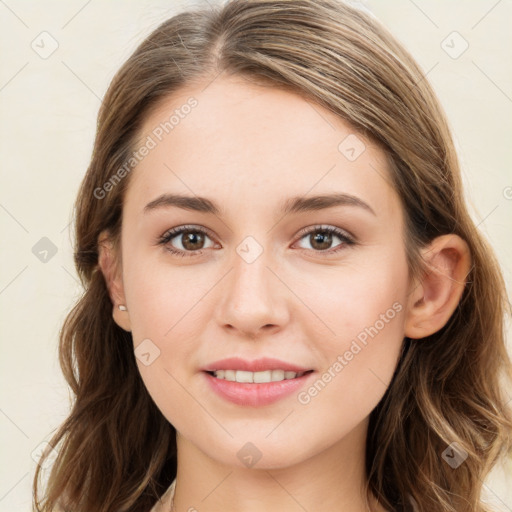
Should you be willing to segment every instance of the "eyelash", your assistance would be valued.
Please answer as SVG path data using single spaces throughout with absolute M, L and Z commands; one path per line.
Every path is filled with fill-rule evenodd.
M 317 232 L 333 234 L 340 238 L 342 243 L 334 249 L 321 250 L 305 249 L 301 248 L 301 250 L 308 251 L 312 250 L 317 253 L 330 255 L 335 254 L 342 250 L 347 246 L 355 245 L 355 239 L 342 230 L 338 228 L 331 226 L 317 225 L 301 230 L 298 235 L 300 240 L 309 234 Z M 189 226 L 185 225 L 180 227 L 169 230 L 161 237 L 158 240 L 158 245 L 162 245 L 172 254 L 182 257 L 188 257 L 202 254 L 203 250 L 189 251 L 178 250 L 169 245 L 170 241 L 179 235 L 185 232 L 198 232 L 213 238 L 212 233 L 207 229 L 195 226 Z

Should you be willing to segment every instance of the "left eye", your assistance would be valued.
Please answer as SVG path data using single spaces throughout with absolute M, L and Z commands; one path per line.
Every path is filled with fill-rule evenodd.
M 317 226 L 313 228 L 308 228 L 307 232 L 302 234 L 300 240 L 306 239 L 311 246 L 305 248 L 307 249 L 311 248 L 317 252 L 335 252 L 342 249 L 346 245 L 353 245 L 354 243 L 353 239 L 345 232 L 337 228 L 330 226 Z M 332 250 L 329 251 L 330 247 L 333 242 L 333 238 L 337 238 L 342 242 Z
M 181 256 L 192 256 L 203 249 L 209 248 L 215 245 L 213 242 L 208 246 L 204 246 L 206 238 L 212 240 L 208 231 L 202 228 L 190 226 L 184 226 L 169 230 L 159 239 L 158 243 L 165 246 L 167 250 L 174 254 Z M 322 252 L 333 253 L 342 249 L 346 246 L 355 244 L 354 240 L 345 232 L 338 228 L 331 226 L 314 226 L 301 231 L 299 240 L 306 239 L 311 247 L 301 247 L 301 249 L 309 249 L 315 252 Z M 341 243 L 337 245 L 333 250 L 330 246 L 335 238 L 339 239 Z M 177 239 L 179 243 L 177 247 L 171 243 L 173 239 Z

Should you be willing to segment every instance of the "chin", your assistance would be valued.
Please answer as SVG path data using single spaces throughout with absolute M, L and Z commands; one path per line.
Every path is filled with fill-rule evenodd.
M 209 450 L 212 446 L 205 447 L 209 456 L 214 460 L 227 466 L 241 468 L 260 470 L 272 470 L 286 468 L 292 466 L 301 462 L 308 458 L 303 445 L 300 452 L 297 451 L 297 443 L 289 438 L 287 445 L 283 445 L 281 440 L 275 440 L 271 441 L 267 439 L 260 440 L 258 435 L 252 437 L 248 435 L 243 438 L 247 440 L 235 439 L 231 439 L 228 446 L 227 444 L 224 450 L 212 452 Z

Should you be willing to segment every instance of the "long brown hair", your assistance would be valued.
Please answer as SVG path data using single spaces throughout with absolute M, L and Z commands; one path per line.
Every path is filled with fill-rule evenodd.
M 460 303 L 444 328 L 423 340 L 404 339 L 402 353 L 391 384 L 370 417 L 366 454 L 367 488 L 388 510 L 428 512 L 482 512 L 487 510 L 480 498 L 484 479 L 501 455 L 511 455 L 512 419 L 502 382 L 512 381 L 512 369 L 504 338 L 504 316 L 511 311 L 501 273 L 493 251 L 472 222 L 464 201 L 458 160 L 443 110 L 424 74 L 409 53 L 377 22 L 364 12 L 335 0 L 233 0 L 211 8 L 195 8 L 166 20 L 144 40 L 113 78 L 100 109 L 92 159 L 81 186 L 75 206 L 75 264 L 85 292 L 66 318 L 60 334 L 59 357 L 63 372 L 76 398 L 69 416 L 49 442 L 58 452 L 49 476 L 43 503 L 37 497 L 39 466 L 34 477 L 34 503 L 37 511 L 53 511 L 58 505 L 73 510 L 148 512 L 176 476 L 176 431 L 163 416 L 147 392 L 137 368 L 131 336 L 116 325 L 112 317 L 112 303 L 98 263 L 98 236 L 106 229 L 118 245 L 125 191 L 130 181 L 131 172 L 113 183 L 112 179 L 133 155 L 142 123 L 169 94 L 184 86 L 212 81 L 221 73 L 235 74 L 264 85 L 289 89 L 333 112 L 380 146 L 387 156 L 393 182 L 402 202 L 406 219 L 405 241 L 411 274 L 420 275 L 425 269 L 418 251 L 440 234 L 455 233 L 468 243 L 473 263 Z M 454 442 L 469 455 L 456 470 L 443 460 L 443 452 L 454 449 Z

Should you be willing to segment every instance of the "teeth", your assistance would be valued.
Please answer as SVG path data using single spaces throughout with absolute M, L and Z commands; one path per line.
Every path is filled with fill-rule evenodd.
M 252 372 L 244 371 L 236 371 L 235 379 L 237 382 L 246 383 L 252 383 L 253 381 L 253 374 Z
M 271 375 L 271 381 L 273 382 L 280 381 L 284 380 L 284 370 L 278 370 L 280 369 L 276 370 L 272 370 Z
M 265 371 L 262 371 L 253 373 L 253 382 L 258 383 L 267 383 L 273 381 L 272 377 L 273 371 L 269 370 Z
M 276 382 L 291 379 L 302 376 L 305 372 L 296 373 L 296 372 L 277 369 L 278 370 L 269 370 L 257 372 L 244 371 L 240 370 L 218 370 L 213 372 L 216 378 L 243 383 L 263 383 Z

